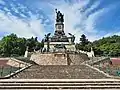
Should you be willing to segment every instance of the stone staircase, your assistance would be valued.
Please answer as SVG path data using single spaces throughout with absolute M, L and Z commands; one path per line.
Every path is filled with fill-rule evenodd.
M 55 89 L 54 90 L 58 89 L 62 90 L 66 89 L 71 90 L 75 89 L 76 90 L 80 89 L 85 90 L 102 90 L 100 89 L 105 90 L 120 90 L 120 80 L 116 79 L 3 79 L 5 80 L 0 80 L 0 89 L 13 90 L 27 90 L 29 89 L 34 90 L 49 89 L 47 90 L 53 89 L 51 90 Z
M 85 65 L 52 65 L 42 66 L 38 65 L 34 65 L 30 67 L 31 68 L 26 69 L 23 71 L 19 73 L 12 77 L 10 78 L 19 79 L 100 79 L 104 78 L 102 79 L 108 78 L 108 77 L 101 73 Z

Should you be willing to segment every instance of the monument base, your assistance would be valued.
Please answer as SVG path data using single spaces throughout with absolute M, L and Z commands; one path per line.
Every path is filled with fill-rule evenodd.
M 67 57 L 65 53 L 56 53 L 52 54 L 54 53 L 50 54 L 52 53 L 47 54 L 43 54 L 37 53 L 39 54 L 34 54 L 31 56 L 31 60 L 40 65 L 67 65 Z
M 75 54 L 61 53 L 46 53 L 42 54 L 40 53 L 36 53 L 32 55 L 30 59 L 31 60 L 38 64 L 39 65 L 79 65 L 83 62 L 89 59 L 87 55 L 85 54 Z

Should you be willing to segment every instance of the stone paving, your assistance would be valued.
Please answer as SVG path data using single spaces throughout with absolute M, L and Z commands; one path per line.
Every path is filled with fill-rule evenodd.
M 29 68 L 21 72 L 15 76 L 11 78 L 18 79 L 38 79 L 36 78 L 41 79 L 101 79 L 108 78 L 105 75 L 99 72 L 94 70 L 94 69 L 87 67 L 89 66 L 83 65 L 72 65 L 70 66 L 66 65 L 54 66 L 56 65 L 52 66 L 54 65 L 44 66 L 43 66 L 36 65 L 32 66 Z

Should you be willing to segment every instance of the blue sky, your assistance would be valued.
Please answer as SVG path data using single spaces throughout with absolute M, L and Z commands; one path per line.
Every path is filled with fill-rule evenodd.
M 65 32 L 67 36 L 69 32 L 75 34 L 76 38 L 76 42 L 78 42 L 81 35 L 81 34 L 85 34 L 90 41 L 93 41 L 98 39 L 116 34 L 116 35 L 120 35 L 120 0 L 0 0 L 0 38 L 11 33 L 15 33 L 16 34 L 20 37 L 27 37 L 25 38 L 36 37 L 36 36 L 41 40 L 44 36 L 44 35 L 50 32 L 53 34 L 54 32 L 55 26 L 54 28 L 55 20 L 55 10 L 56 8 L 61 11 L 64 15 L 65 23 L 64 21 L 65 27 Z

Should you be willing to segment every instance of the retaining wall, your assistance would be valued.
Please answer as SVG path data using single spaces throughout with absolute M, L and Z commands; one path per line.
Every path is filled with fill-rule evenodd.
M 31 56 L 30 60 L 31 60 L 40 65 L 79 65 L 86 60 L 88 60 L 88 56 L 85 54 L 75 54 L 61 53 L 51 53 L 43 54 L 39 53 L 35 53 Z

